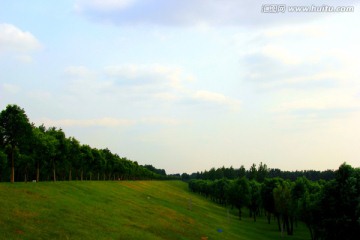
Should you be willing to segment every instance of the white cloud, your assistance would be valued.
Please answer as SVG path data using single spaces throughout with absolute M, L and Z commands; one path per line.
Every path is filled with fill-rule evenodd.
M 61 127 L 92 127 L 96 126 L 103 127 L 125 127 L 130 126 L 134 124 L 134 121 L 126 119 L 110 118 L 100 118 L 98 119 L 65 119 L 57 120 L 47 119 L 43 119 L 37 120 L 37 122 L 42 123 L 47 126 L 52 127 L 50 126 Z
M 234 110 L 238 110 L 241 104 L 241 103 L 239 100 L 233 99 L 224 95 L 219 93 L 202 90 L 198 90 L 200 91 L 196 91 L 193 95 L 193 98 L 197 100 L 207 102 L 219 104 L 224 105 L 226 105 L 230 107 Z
M 270 0 L 261 1 L 245 0 L 240 1 L 228 0 L 219 1 L 217 0 L 208 0 L 205 2 L 202 0 L 180 0 L 182 1 L 156 0 L 139 1 L 129 0 L 87 0 L 78 0 L 75 5 L 75 10 L 84 14 L 92 19 L 119 24 L 144 24 L 167 25 L 198 26 L 206 28 L 211 25 L 230 25 L 261 26 L 273 24 L 282 24 L 292 22 L 302 22 L 324 17 L 327 14 L 292 13 L 270 14 L 262 13 L 262 4 L 275 4 Z M 314 0 L 293 0 L 287 5 L 314 5 Z M 355 1 L 348 0 L 343 0 L 342 6 Z M 336 3 L 335 1 L 327 1 L 327 4 Z
M 16 85 L 12 84 L 11 84 L 6 83 L 2 84 L 2 87 L 5 92 L 12 94 L 16 94 L 20 91 L 20 87 Z
M 313 24 L 309 25 L 308 24 L 304 25 L 290 25 L 292 26 L 286 25 L 264 30 L 262 34 L 267 37 L 276 38 L 287 37 L 296 36 L 294 37 L 299 37 L 299 35 L 308 37 L 317 38 L 326 36 L 327 34 L 323 26 Z
M 187 120 L 183 120 L 174 118 L 166 117 L 143 117 L 136 120 L 118 118 L 106 117 L 105 118 L 85 119 L 61 119 L 57 120 L 45 118 L 36 120 L 36 123 L 40 124 L 44 124 L 45 126 L 52 127 L 52 126 L 59 127 L 84 127 L 82 128 L 91 127 L 106 127 L 110 128 L 123 127 L 129 127 L 137 125 L 149 125 L 172 126 L 178 126 L 183 124 L 187 124 L 191 123 Z
M 242 55 L 245 78 L 256 84 L 257 87 L 279 91 L 284 88 L 295 88 L 301 91 L 308 89 L 335 88 L 343 87 L 347 88 L 351 84 L 356 88 L 360 87 L 358 83 L 359 69 L 358 57 L 360 49 L 358 45 L 354 44 L 360 35 L 354 33 L 353 29 L 343 27 L 349 23 L 358 20 L 358 16 L 354 14 L 350 15 L 342 14 L 337 15 L 331 15 L 331 18 L 323 19 L 313 24 L 303 24 L 297 25 L 291 24 L 287 24 L 283 26 L 274 26 L 268 29 L 258 31 L 247 43 L 247 51 L 242 51 Z
M 19 53 L 30 52 L 36 50 L 38 50 L 41 46 L 41 45 L 37 39 L 29 32 L 24 31 L 11 24 L 4 23 L 0 23 L 0 53 L 3 52 L 21 52 Z
M 94 75 L 94 72 L 87 68 L 83 66 L 69 66 L 71 67 L 67 67 L 64 71 L 66 75 L 77 78 L 86 78 L 90 77 Z
M 104 68 L 104 72 L 110 77 L 115 78 L 117 82 L 121 82 L 123 84 L 134 84 L 138 86 L 150 84 L 167 86 L 173 88 L 181 88 L 181 83 L 189 79 L 194 79 L 191 75 L 187 76 L 181 68 L 177 67 L 167 66 L 159 64 L 148 64 L 150 65 L 142 64 L 127 64 L 129 65 L 113 66 L 109 66 Z
M 189 121 L 181 120 L 175 118 L 159 117 L 145 117 L 140 120 L 139 123 L 155 125 L 160 125 L 177 126 L 182 124 L 186 124 L 190 122 Z
M 75 3 L 75 7 L 74 5 L 76 11 L 83 11 L 93 9 L 91 10 L 104 11 L 109 11 L 120 10 L 128 7 L 135 3 L 135 0 L 79 0 Z
M 291 65 L 296 65 L 301 64 L 302 60 L 296 53 L 289 51 L 292 49 L 288 49 L 282 46 L 279 46 L 274 44 L 270 44 L 265 46 L 262 50 L 262 54 L 267 57 L 275 59 L 286 65 L 290 64 Z
M 174 101 L 179 99 L 180 97 L 178 95 L 171 93 L 163 92 L 158 93 L 154 94 L 154 97 L 157 99 L 164 101 Z
M 65 71 L 66 75 L 72 77 L 67 87 L 73 99 L 81 99 L 85 101 L 100 102 L 108 102 L 108 104 L 121 104 L 126 103 L 127 108 L 139 106 L 136 104 L 158 104 L 162 107 L 179 104 L 197 104 L 201 102 L 229 108 L 232 110 L 239 110 L 241 103 L 239 100 L 231 98 L 219 93 L 193 89 L 192 83 L 195 81 L 195 77 L 184 72 L 181 67 L 156 64 L 130 64 L 126 65 L 121 65 L 104 67 L 102 71 L 93 71 L 84 66 L 76 67 L 68 67 Z
M 351 89 L 327 89 L 327 90 L 312 92 L 306 92 L 302 94 L 296 93 L 293 91 L 289 91 L 287 95 L 288 100 L 281 103 L 275 108 L 272 110 L 275 112 L 281 112 L 302 111 L 306 111 L 339 110 L 343 110 L 360 111 L 360 106 L 359 99 L 357 90 Z M 284 93 L 283 96 L 287 96 Z
M 277 80 L 261 83 L 260 86 L 264 88 L 272 88 L 288 86 L 296 85 L 300 85 L 300 84 L 304 85 L 308 84 L 309 85 L 314 85 L 318 83 L 329 81 L 329 80 L 341 82 L 346 76 L 347 75 L 340 71 L 330 70 L 325 70 L 321 72 L 316 72 L 312 74 L 308 75 L 304 75 L 298 74 L 301 76 L 291 76 Z M 266 76 L 258 75 L 255 74 L 250 76 L 252 76 L 252 78 L 261 78 Z
M 33 58 L 31 56 L 27 55 L 19 55 L 14 58 L 20 62 L 25 63 L 31 63 L 33 62 Z

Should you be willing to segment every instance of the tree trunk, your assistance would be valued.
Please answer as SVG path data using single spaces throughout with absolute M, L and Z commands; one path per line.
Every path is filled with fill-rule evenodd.
M 313 232 L 311 226 L 307 224 L 308 228 L 310 232 L 311 240 L 315 240 Z
M 81 181 L 83 181 L 83 170 L 81 170 Z
M 15 174 L 14 169 L 14 158 L 15 146 L 12 146 L 11 153 L 12 166 L 11 169 L 11 180 L 10 178 L 11 183 L 14 183 L 14 178 Z
M 239 220 L 241 220 L 241 214 L 242 216 L 241 208 L 240 206 L 239 211 Z
M 39 177 L 40 173 L 39 168 L 39 161 L 38 159 L 37 166 L 36 179 L 37 182 L 39 182 Z
M 293 235 L 294 223 L 294 218 L 292 215 L 290 218 L 290 234 L 288 235 Z
M 281 227 L 279 214 L 276 214 L 277 221 L 278 223 L 278 228 L 280 232 L 282 229 Z
M 284 222 L 286 229 L 288 235 L 292 235 L 290 228 L 289 222 L 289 218 L 288 215 L 285 215 L 283 219 L 284 219 Z
M 72 181 L 72 171 L 70 166 L 69 173 L 69 181 Z
M 56 174 L 55 165 L 55 161 L 53 158 L 53 181 L 56 182 Z

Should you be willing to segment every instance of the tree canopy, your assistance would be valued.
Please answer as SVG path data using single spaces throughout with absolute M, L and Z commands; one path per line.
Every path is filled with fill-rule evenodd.
M 360 234 L 360 170 L 344 163 L 335 172 L 335 178 L 331 180 L 325 180 L 313 181 L 309 180 L 304 176 L 299 177 L 294 181 L 277 177 L 278 178 L 261 178 L 262 182 L 257 181 L 255 175 L 255 163 L 250 168 L 251 175 L 231 179 L 224 178 L 212 180 L 208 179 L 193 179 L 189 181 L 189 187 L 191 191 L 198 193 L 224 206 L 231 206 L 237 208 L 239 212 L 239 219 L 242 219 L 242 209 L 246 207 L 249 211 L 249 215 L 256 221 L 256 218 L 265 214 L 270 225 L 272 215 L 277 219 L 277 229 L 283 233 L 290 235 L 296 234 L 296 221 L 300 220 L 304 222 L 309 230 L 312 240 L 325 239 L 344 239 L 348 240 L 357 239 Z M 209 172 L 216 171 L 213 167 Z
M 169 179 L 164 170 L 155 168 L 150 165 L 142 166 L 126 158 L 113 153 L 108 149 L 98 149 L 82 144 L 74 137 L 67 137 L 65 133 L 61 128 L 40 126 L 36 126 L 30 122 L 24 110 L 16 105 L 8 105 L 0 114 L 0 181 L 23 181 L 34 180 L 38 181 L 90 180 L 156 179 Z

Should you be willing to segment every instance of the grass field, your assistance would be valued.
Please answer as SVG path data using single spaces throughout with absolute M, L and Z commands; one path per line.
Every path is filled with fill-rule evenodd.
M 210 239 L 227 239 L 231 240 L 242 239 L 282 239 L 280 234 L 276 229 L 275 223 L 267 224 L 264 217 L 260 217 L 256 223 L 246 216 L 240 222 L 235 215 L 228 215 L 226 209 L 211 202 L 196 194 L 189 192 L 187 184 L 179 181 L 165 181 L 77 182 L 68 182 L 18 183 L 13 184 L 5 183 L 0 183 L 0 239 L 170 239 L 201 239 L 206 236 Z M 299 224 L 292 237 L 284 236 L 284 239 L 311 239 L 304 225 Z

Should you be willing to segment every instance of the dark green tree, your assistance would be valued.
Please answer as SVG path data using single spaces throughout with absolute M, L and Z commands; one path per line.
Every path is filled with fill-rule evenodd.
M 360 213 L 359 209 L 360 203 L 360 177 L 359 170 L 352 168 L 349 164 L 343 163 L 336 172 L 336 177 L 334 181 L 329 181 L 325 184 L 322 198 L 320 202 L 322 221 L 318 224 L 317 229 L 320 233 L 321 238 L 328 239 L 357 239 L 360 235 Z
M 282 220 L 282 232 L 286 229 L 288 235 L 293 235 L 293 231 L 292 212 L 292 205 L 293 207 L 291 192 L 292 189 L 291 182 L 287 181 L 282 181 L 273 191 L 275 206 L 276 209 L 278 213 L 280 213 Z
M 262 161 L 258 167 L 256 179 L 258 182 L 262 183 L 268 175 L 268 171 L 269 171 L 266 164 L 263 164 Z
M 244 166 L 242 164 L 241 166 L 238 170 L 238 178 L 241 178 L 246 176 L 246 170 Z
M 240 221 L 242 217 L 242 208 L 246 206 L 248 206 L 249 202 L 250 192 L 248 180 L 244 177 L 235 180 L 231 182 L 227 191 L 227 197 L 229 204 L 230 204 L 238 209 L 238 213 L 239 219 Z
M 256 165 L 257 164 L 253 163 L 249 170 L 248 175 L 249 180 L 256 180 L 257 178 L 257 170 Z
M 8 105 L 5 110 L 1 111 L 0 116 L 0 136 L 1 140 L 0 142 L 3 146 L 9 146 L 10 148 L 11 171 L 11 175 L 10 180 L 13 183 L 15 180 L 15 152 L 18 147 L 20 152 L 29 145 L 29 142 L 31 142 L 32 128 L 28 118 L 23 109 L 16 105 Z
M 3 152 L 4 151 L 0 149 L 0 182 L 2 178 L 5 173 L 5 172 L 7 168 L 8 163 L 7 159 L 7 155 Z
M 274 187 L 275 189 L 280 182 L 282 180 L 278 178 L 268 178 L 266 179 L 265 179 L 262 185 L 261 192 L 262 205 L 264 209 L 266 212 L 268 223 L 270 224 L 271 219 L 271 215 L 274 215 L 278 220 L 279 230 L 281 230 L 279 216 L 275 208 L 275 205 L 273 193 Z
M 258 214 L 260 209 L 261 201 L 261 186 L 257 181 L 253 180 L 249 181 L 249 202 L 248 207 L 250 211 L 250 217 L 253 217 L 254 221 L 256 221 L 256 217 Z

